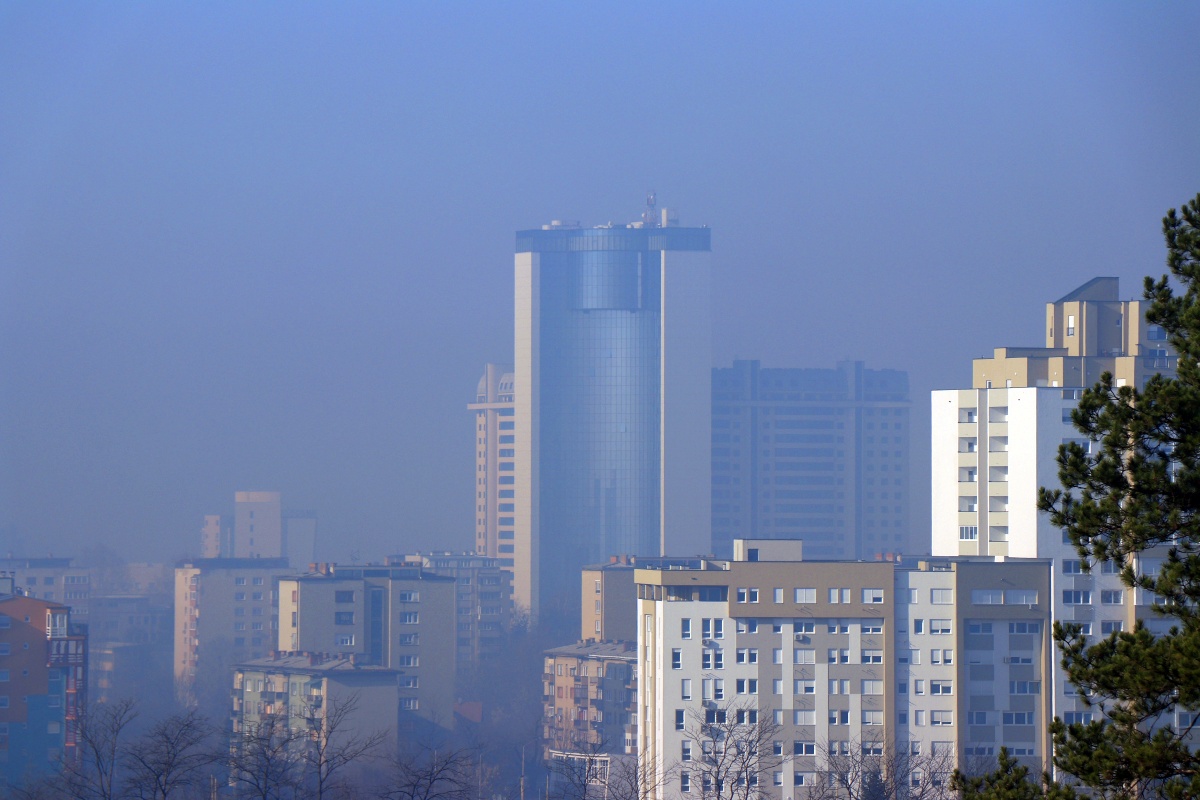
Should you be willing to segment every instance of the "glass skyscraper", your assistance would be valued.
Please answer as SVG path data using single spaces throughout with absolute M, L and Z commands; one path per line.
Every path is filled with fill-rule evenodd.
M 516 318 L 514 414 L 512 478 L 506 488 L 504 459 L 499 463 L 501 502 L 509 502 L 515 516 L 511 544 L 515 600 L 535 613 L 550 604 L 576 608 L 580 594 L 580 568 L 618 554 L 657 555 L 663 551 L 668 532 L 683 527 L 701 537 L 707 533 L 709 378 L 711 362 L 708 322 L 708 261 L 710 229 L 672 226 L 665 215 L 661 224 L 649 214 L 641 224 L 589 228 L 558 223 L 516 234 Z

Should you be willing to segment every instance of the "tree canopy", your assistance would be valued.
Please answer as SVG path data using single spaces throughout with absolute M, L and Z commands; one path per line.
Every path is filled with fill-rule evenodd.
M 1153 595 L 1153 612 L 1169 621 L 1169 630 L 1160 625 L 1153 631 L 1139 621 L 1132 630 L 1119 631 L 1099 641 L 1084 637 L 1077 626 L 1056 625 L 1055 633 L 1069 680 L 1096 712 L 1090 723 L 1067 725 L 1057 719 L 1052 727 L 1056 766 L 1102 797 L 1200 797 L 1200 754 L 1192 737 L 1193 719 L 1200 710 L 1200 195 L 1163 219 L 1169 276 L 1144 281 L 1148 323 L 1161 326 L 1178 356 L 1177 377 L 1152 376 L 1143 387 L 1116 385 L 1110 373 L 1084 392 L 1072 420 L 1091 444 L 1090 450 L 1077 442 L 1061 446 L 1058 458 L 1061 489 L 1041 489 L 1038 507 L 1066 531 L 1085 564 L 1115 563 L 1125 585 Z

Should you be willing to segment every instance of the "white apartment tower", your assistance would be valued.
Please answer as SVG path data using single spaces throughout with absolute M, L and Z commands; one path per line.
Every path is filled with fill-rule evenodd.
M 1116 564 L 1100 564 L 1087 573 L 1066 535 L 1037 510 L 1038 488 L 1059 486 L 1056 457 L 1061 444 L 1074 440 L 1087 448 L 1088 442 L 1071 424 L 1071 414 L 1086 387 L 1095 383 L 1105 371 L 1113 374 L 1116 384 L 1141 386 L 1155 373 L 1172 375 L 1177 362 L 1160 327 L 1147 324 L 1142 302 L 1119 300 L 1117 278 L 1096 278 L 1054 303 L 1047 303 L 1045 348 L 997 348 L 993 357 L 974 360 L 972 388 L 932 392 L 932 551 L 935 556 L 1018 557 L 1052 559 L 1052 619 L 1081 624 L 1086 633 L 1099 637 L 1120 629 L 1129 630 L 1136 618 L 1145 618 L 1150 627 L 1167 623 L 1151 614 L 1141 595 L 1122 586 Z M 1053 714 L 1069 721 L 1085 721 L 1093 713 L 1078 698 L 1060 670 L 1054 682 Z M 1152 558 L 1139 567 L 1152 568 Z

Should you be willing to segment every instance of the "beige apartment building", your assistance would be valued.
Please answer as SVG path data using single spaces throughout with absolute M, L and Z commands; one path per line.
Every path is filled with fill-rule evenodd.
M 275 648 L 276 621 L 275 602 L 276 579 L 291 573 L 286 559 L 262 558 L 235 559 L 188 559 L 177 564 L 175 571 L 174 649 L 173 664 L 176 692 L 183 702 L 191 703 L 196 701 L 194 690 L 198 677 L 228 678 L 224 671 L 235 662 L 263 657 Z
M 546 650 L 543 680 L 544 719 L 543 724 L 544 757 L 549 760 L 573 752 L 589 754 L 623 754 L 636 752 L 636 646 L 634 642 L 600 642 L 590 640 Z
M 273 653 L 270 657 L 236 665 L 232 677 L 232 747 L 235 753 L 243 745 L 243 737 L 252 735 L 265 722 L 275 725 L 280 739 L 289 738 L 296 756 L 327 737 L 334 748 L 354 736 L 362 741 L 380 733 L 384 738 L 376 755 L 389 753 L 388 744 L 394 745 L 400 711 L 399 672 L 384 667 L 361 665 L 355 658 L 341 655 L 306 653 Z M 310 780 L 312 775 L 298 775 L 301 780 Z
M 581 641 L 592 639 L 599 641 L 636 641 L 636 608 L 634 586 L 634 573 L 637 559 L 633 556 L 613 556 L 608 564 L 585 566 L 582 571 L 581 614 Z
M 354 656 L 357 663 L 394 669 L 399 673 L 400 707 L 405 719 L 417 726 L 418 720 L 445 728 L 452 726 L 456 668 L 456 580 L 418 565 L 352 565 L 318 564 L 314 573 L 279 580 L 279 624 L 277 647 L 279 651 L 326 653 Z
M 953 770 L 990 762 L 1003 744 L 1036 770 L 1049 764 L 1049 701 L 1043 689 L 1054 660 L 1049 628 L 1050 562 L 1042 560 L 1000 562 L 932 558 L 910 566 L 887 562 L 804 562 L 799 541 L 734 541 L 734 560 L 670 559 L 640 566 L 636 574 L 638 601 L 638 744 L 640 757 L 656 771 L 646 782 L 655 798 L 687 797 L 710 789 L 734 752 L 757 752 L 736 770 L 767 798 L 803 798 L 816 781 L 854 780 L 873 771 L 899 772 L 906 787 L 945 787 Z

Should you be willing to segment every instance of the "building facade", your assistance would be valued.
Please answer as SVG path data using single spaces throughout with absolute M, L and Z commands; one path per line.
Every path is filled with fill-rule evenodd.
M 544 720 L 543 725 L 544 756 L 551 760 L 552 753 L 615 754 L 634 753 L 636 746 L 636 647 L 635 642 L 600 642 L 590 640 L 546 650 L 543 679 Z
M 29 777 L 59 769 L 64 761 L 74 762 L 79 758 L 78 737 L 81 715 L 87 704 L 87 638 L 85 626 L 71 622 L 71 608 L 55 602 L 14 594 L 11 582 L 6 580 L 0 588 L 0 780 L 17 786 Z
M 1172 621 L 1152 612 L 1153 598 L 1124 586 L 1119 576 L 1120 564 L 1105 563 L 1086 568 L 1067 536 L 1036 508 L 1039 488 L 1059 486 L 1057 458 L 1060 445 L 1073 441 L 1088 450 L 1091 443 L 1072 425 L 1071 416 L 1083 392 L 1106 372 L 1113 374 L 1115 384 L 1141 387 L 1156 372 L 1173 377 L 1177 358 L 1166 342 L 1162 328 L 1146 323 L 1142 302 L 1119 300 L 1117 278 L 1096 278 L 1046 307 L 1046 348 L 997 348 L 993 357 L 974 361 L 972 388 L 932 392 L 932 541 L 934 554 L 1049 559 L 1052 563 L 1051 620 L 1079 624 L 1085 633 L 1098 638 L 1131 628 L 1140 619 L 1152 630 L 1166 630 Z M 1050 696 L 1052 714 L 1071 722 L 1091 721 L 1094 713 L 1057 667 Z M 1138 558 L 1136 570 L 1157 570 L 1165 553 L 1149 552 Z
M 428 553 L 389 557 L 388 565 L 416 565 L 436 574 L 452 578 L 455 585 L 455 618 L 456 666 L 459 677 L 464 677 L 486 668 L 489 661 L 500 655 L 504 634 L 512 625 L 513 611 L 511 573 L 500 565 L 499 559 L 470 553 L 434 552 Z
M 214 692 L 228 688 L 227 669 L 235 662 L 263 657 L 275 647 L 276 612 L 275 595 L 277 579 L 291 572 L 286 559 L 252 558 L 242 559 L 218 558 L 181 561 L 175 568 L 174 643 L 173 666 L 176 693 L 182 702 L 189 704 L 197 702 L 197 684 L 208 684 Z
M 686 797 L 734 779 L 756 785 L 765 798 L 803 798 L 815 782 L 862 781 L 870 775 L 889 775 L 910 787 L 945 787 L 954 768 L 971 769 L 977 759 L 990 759 L 1005 743 L 1036 770 L 1049 762 L 1049 702 L 1042 688 L 1053 663 L 1048 614 L 1049 565 L 1046 561 L 973 562 L 961 559 L 930 560 L 903 567 L 893 562 L 804 562 L 797 541 L 734 542 L 734 560 L 671 561 L 638 570 L 638 732 L 640 757 L 657 772 L 647 778 L 656 798 Z
M 615 641 L 631 642 L 636 640 L 636 597 L 634 589 L 634 574 L 637 557 L 621 555 L 612 557 L 607 564 L 585 566 L 582 571 L 580 640 Z
M 680 227 L 665 211 L 659 219 L 650 209 L 639 224 L 587 228 L 561 222 L 517 233 L 515 267 L 514 457 L 497 462 L 497 472 L 513 474 L 513 561 L 515 602 L 537 614 L 540 607 L 560 606 L 573 618 L 577 570 L 617 553 L 658 554 L 674 536 L 708 535 L 708 384 L 711 365 L 708 296 L 709 229 Z
M 355 657 L 356 663 L 389 668 L 399 671 L 400 706 L 410 720 L 421 720 L 446 729 L 453 724 L 457 647 L 456 580 L 418 565 L 371 566 L 319 564 L 315 573 L 280 579 L 278 651 L 328 653 Z
M 487 364 L 477 387 L 475 401 L 467 406 L 474 414 L 476 443 L 475 498 L 475 548 L 479 554 L 499 559 L 501 565 L 511 573 L 514 567 L 515 537 L 515 427 L 513 394 L 514 378 L 512 371 L 496 364 Z M 500 461 L 507 465 L 501 472 Z
M 867 369 L 862 362 L 840 361 L 834 369 L 762 368 L 758 361 L 735 361 L 732 367 L 712 370 L 712 552 L 729 558 L 734 538 L 801 538 L 810 557 L 826 560 L 875 558 L 880 555 L 927 552 L 927 546 L 913 541 L 910 528 L 910 398 L 907 372 Z
M 73 622 L 86 623 L 89 617 L 92 586 L 92 569 L 74 564 L 73 558 L 55 557 L 29 558 L 0 558 L 0 574 L 11 575 L 18 593 L 71 607 Z
M 400 673 L 383 667 L 362 665 L 350 656 L 304 653 L 274 653 L 271 657 L 235 665 L 232 677 L 232 748 L 253 747 L 269 733 L 275 742 L 286 741 L 297 758 L 295 762 L 280 761 L 275 768 L 292 768 L 296 774 L 279 777 L 297 779 L 310 786 L 313 776 L 303 774 L 304 766 L 310 766 L 320 758 L 320 753 L 310 752 L 306 759 L 304 751 L 324 744 L 335 749 L 351 737 L 363 742 L 378 736 L 381 740 L 380 754 L 387 751 L 381 744 L 390 741 L 394 746 L 396 730 L 401 727 L 399 684 Z
M 317 516 L 314 510 L 283 510 L 280 492 L 266 491 L 237 491 L 235 495 L 233 516 L 214 514 L 205 516 L 201 532 L 201 554 L 203 558 L 285 558 L 298 567 L 314 561 L 317 530 Z

